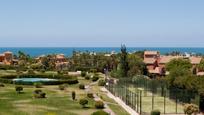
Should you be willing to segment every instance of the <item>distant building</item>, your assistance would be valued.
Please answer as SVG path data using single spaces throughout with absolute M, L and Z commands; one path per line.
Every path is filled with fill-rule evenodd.
M 13 64 L 13 53 L 8 51 L 6 52 L 5 52 L 2 54 L 0 54 L 0 64 L 10 65 Z
M 155 68 L 158 67 L 158 62 L 157 62 L 160 55 L 159 52 L 155 51 L 145 51 L 144 54 L 144 63 L 146 64 L 147 68 L 150 73 L 157 73 L 156 70 L 159 70 Z
M 170 56 L 172 55 L 165 56 L 161 56 L 159 52 L 157 51 L 145 51 L 144 54 L 144 63 L 145 63 L 149 73 L 158 74 L 160 75 L 170 73 L 166 71 L 165 70 L 165 65 L 173 59 L 183 58 L 184 59 L 189 59 L 189 60 L 193 67 L 191 68 L 196 68 L 196 71 L 197 73 L 201 71 L 197 70 L 196 66 L 201 62 L 202 57 L 196 56 L 185 55 L 183 56 Z M 200 72 L 199 74 L 201 74 Z
M 68 65 L 69 63 L 64 54 L 59 54 L 55 56 L 55 65 L 56 69 L 59 69 L 60 70 L 64 68 L 68 67 Z

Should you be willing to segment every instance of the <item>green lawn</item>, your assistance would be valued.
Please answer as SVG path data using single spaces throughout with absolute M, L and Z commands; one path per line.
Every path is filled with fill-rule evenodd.
M 44 86 L 40 89 L 47 94 L 45 99 L 39 99 L 33 98 L 33 92 L 36 88 L 33 86 L 23 86 L 24 88 L 23 93 L 19 94 L 17 94 L 15 90 L 15 86 L 10 84 L 5 84 L 5 87 L 0 87 L 0 115 L 90 115 L 94 112 L 98 110 L 95 108 L 93 99 L 89 99 L 89 103 L 85 109 L 80 106 L 79 102 L 78 102 L 80 98 L 82 98 L 86 97 L 87 93 L 85 90 L 80 90 L 79 88 L 79 84 L 71 85 L 67 85 L 69 86 L 63 91 L 59 90 L 58 85 L 54 85 Z M 94 85 L 93 83 L 91 88 L 92 93 L 96 93 L 100 96 L 101 96 L 104 101 L 108 103 L 109 107 L 117 114 L 115 115 L 128 115 L 128 113 L 112 99 L 109 98 L 105 93 L 100 91 L 100 88 L 96 82 Z M 85 80 L 84 77 L 78 77 L 78 79 L 79 83 L 81 83 L 85 85 L 88 85 L 93 82 L 90 80 Z M 14 74 L 17 73 L 13 70 L 0 70 L 0 75 L 10 74 Z M 72 90 L 76 92 L 76 101 L 72 100 L 71 94 Z M 100 74 L 100 78 L 102 79 L 103 78 L 102 74 Z M 45 72 L 48 73 L 53 73 L 51 72 Z
M 5 87 L 1 87 L 0 90 L 0 115 L 82 115 L 86 114 L 88 115 L 97 110 L 94 108 L 94 104 L 93 100 L 89 99 L 89 104 L 86 106 L 89 108 L 83 109 L 78 103 L 78 101 L 73 101 L 71 98 L 71 94 L 72 88 L 70 91 L 67 87 L 67 90 L 63 91 L 58 90 L 58 86 L 44 86 L 44 88 L 40 88 L 47 94 L 47 98 L 43 99 L 34 99 L 32 93 L 35 88 L 31 87 L 25 87 L 23 93 L 21 94 L 17 94 L 14 89 L 14 85 L 8 85 Z M 85 93 L 75 88 L 75 90 L 77 93 L 77 99 L 82 98 L 80 97 L 85 97 Z

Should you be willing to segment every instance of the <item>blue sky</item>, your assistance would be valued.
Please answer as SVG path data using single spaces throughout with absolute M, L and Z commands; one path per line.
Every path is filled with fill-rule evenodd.
M 0 47 L 85 47 L 120 47 L 121 42 L 125 44 L 129 47 L 204 47 L 204 0 L 2 0 L 0 3 Z

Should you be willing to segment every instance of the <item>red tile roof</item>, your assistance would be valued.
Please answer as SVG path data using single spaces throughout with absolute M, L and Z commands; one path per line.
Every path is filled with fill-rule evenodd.
M 145 58 L 144 61 L 145 64 L 154 64 L 156 60 L 157 59 L 151 58 Z
M 160 52 L 156 51 L 144 51 L 144 54 L 147 55 L 156 55 Z
M 199 64 L 201 62 L 202 58 L 200 57 L 191 57 L 189 58 L 192 65 L 193 64 Z

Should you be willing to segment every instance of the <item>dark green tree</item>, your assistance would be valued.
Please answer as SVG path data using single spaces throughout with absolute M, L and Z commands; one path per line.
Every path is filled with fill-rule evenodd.
M 120 60 L 120 71 L 121 77 L 127 77 L 128 75 L 129 68 L 128 64 L 127 57 L 128 54 L 126 50 L 126 46 L 125 45 L 121 45 L 121 49 Z

